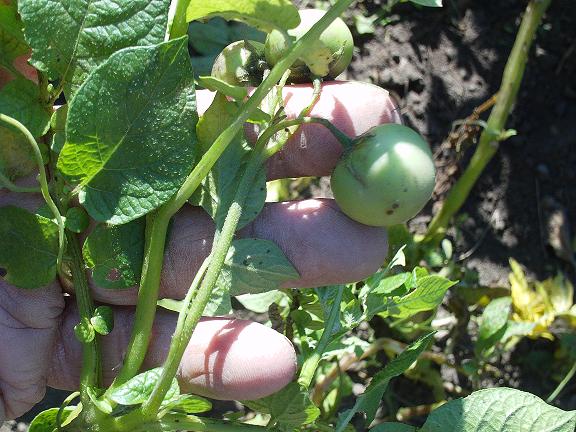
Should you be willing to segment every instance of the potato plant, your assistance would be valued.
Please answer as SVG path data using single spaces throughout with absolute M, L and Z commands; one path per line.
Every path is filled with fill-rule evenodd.
M 349 409 L 342 410 L 330 396 L 334 386 L 319 387 L 320 376 L 349 351 L 363 348 L 352 330 L 373 317 L 406 319 L 436 309 L 454 282 L 420 267 L 407 268 L 402 247 L 370 278 L 354 283 L 297 290 L 280 289 L 300 274 L 278 245 L 262 238 L 241 238 L 236 234 L 262 212 L 266 196 L 265 163 L 286 144 L 302 124 L 325 125 L 345 146 L 344 167 L 355 166 L 344 175 L 367 174 L 370 184 L 346 185 L 337 171 L 334 180 L 337 197 L 345 212 L 360 222 L 381 225 L 401 224 L 418 212 L 429 198 L 435 177 L 429 149 L 418 134 L 403 126 L 382 126 L 353 141 L 325 119 L 310 117 L 310 110 L 322 95 L 319 77 L 334 78 L 350 60 L 352 46 L 338 40 L 336 52 L 326 57 L 326 31 L 353 1 L 341 0 L 302 29 L 298 10 L 288 0 L 242 1 L 165 0 L 112 2 L 21 0 L 16 4 L 0 4 L 0 64 L 16 77 L 0 91 L 1 186 L 16 194 L 41 193 L 46 203 L 34 212 L 12 205 L 0 206 L 0 264 L 2 281 L 26 291 L 49 285 L 57 278 L 73 292 L 80 318 L 73 331 L 83 348 L 79 387 L 60 407 L 41 412 L 29 427 L 31 432 L 76 431 L 351 431 L 353 419 L 369 428 L 390 380 L 406 372 L 429 346 L 435 333 L 424 333 L 372 377 L 369 385 Z M 231 295 L 251 310 L 268 312 L 298 348 L 298 374 L 291 383 L 273 394 L 241 402 L 264 419 L 263 424 L 233 415 L 226 419 L 208 417 L 211 401 L 182 391 L 176 378 L 180 362 L 201 317 L 227 315 L 231 309 Z M 420 431 L 461 430 L 469 431 L 574 430 L 576 414 L 549 406 L 535 396 L 512 389 L 486 389 L 451 402 L 432 412 Z M 227 72 L 196 78 L 188 50 L 188 23 L 213 17 L 241 21 L 288 41 L 266 66 L 262 59 L 226 58 L 230 50 L 222 52 L 225 67 L 232 65 L 232 80 Z M 201 206 L 214 221 L 215 233 L 211 249 L 181 302 L 158 298 L 167 238 L 176 212 L 190 205 Z M 92 289 L 123 290 L 138 285 L 135 318 L 126 352 L 109 387 L 104 383 L 101 346 L 115 326 L 112 308 L 95 303 Z M 153 324 L 159 306 L 179 312 L 168 352 L 161 367 L 143 371 L 144 358 L 154 335 Z M 317 82 L 306 106 L 294 119 L 285 116 L 282 90 L 304 64 L 313 73 L 307 78 Z M 38 83 L 14 69 L 14 60 L 30 52 Z M 372 426 L 372 432 L 417 430 L 399 422 Z M 200 113 L 198 85 L 214 92 L 208 109 Z M 22 185 L 18 178 L 37 175 L 35 183 Z M 247 125 L 257 125 L 256 138 L 250 140 Z M 355 188 L 366 186 L 370 192 L 353 197 Z

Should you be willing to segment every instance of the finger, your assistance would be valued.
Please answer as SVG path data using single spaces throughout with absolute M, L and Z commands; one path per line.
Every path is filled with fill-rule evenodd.
M 363 279 L 377 270 L 385 258 L 387 251 L 387 238 L 385 229 L 358 224 L 341 213 L 333 200 L 322 199 L 267 204 L 256 220 L 241 231 L 238 237 L 267 239 L 276 243 L 299 272 L 300 277 L 285 283 L 281 287 L 312 287 L 351 282 Z M 161 297 L 178 299 L 184 297 L 200 265 L 211 249 L 215 226 L 209 216 L 200 209 L 187 206 L 182 209 L 174 219 L 172 233 L 167 246 L 161 280 Z M 94 296 L 101 301 L 116 304 L 135 304 L 137 294 L 136 289 L 114 291 L 94 287 Z
M 44 288 L 32 290 L 19 289 L 9 285 L 0 279 L 0 419 L 5 418 L 11 419 L 22 415 L 43 398 L 45 391 L 48 369 L 47 354 L 51 352 L 56 336 L 56 330 L 60 315 L 64 307 L 62 292 L 56 283 Z
M 373 127 L 385 123 L 402 122 L 398 107 L 389 92 L 377 86 L 368 83 L 339 81 L 341 82 L 323 82 L 321 96 L 310 112 L 310 116 L 327 119 L 349 136 L 355 138 Z M 287 142 L 283 149 L 268 161 L 268 179 L 309 176 L 325 176 L 332 172 L 342 153 L 342 148 L 339 142 L 324 126 L 317 124 L 307 124 L 301 126 L 294 136 Z M 283 92 L 286 115 L 290 118 L 296 118 L 312 101 L 313 89 L 311 84 L 285 86 Z M 204 90 L 197 91 L 199 112 L 203 113 L 209 106 L 214 94 Z M 255 126 L 248 123 L 245 129 L 249 139 L 254 142 L 256 135 Z
M 296 369 L 296 355 L 290 342 L 282 335 L 263 325 L 242 320 L 216 319 L 201 319 L 186 350 L 178 372 L 178 378 L 182 390 L 217 399 L 234 400 L 247 400 L 260 398 L 278 391 L 292 380 Z M 57 388 L 72 390 L 78 387 L 81 361 L 81 346 L 74 336 L 73 327 L 79 320 L 75 307 L 71 306 L 66 308 L 51 363 L 48 385 Z M 119 308 L 114 311 L 115 325 L 113 332 L 102 338 L 103 370 L 106 384 L 110 383 L 121 366 L 133 321 L 133 309 Z M 166 357 L 176 322 L 176 314 L 160 311 L 157 315 L 152 334 L 151 343 L 144 365 L 146 369 L 160 366 Z

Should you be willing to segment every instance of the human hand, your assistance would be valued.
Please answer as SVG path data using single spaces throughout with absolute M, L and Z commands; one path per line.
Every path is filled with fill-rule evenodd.
M 0 419 L 16 417 L 25 412 L 43 397 L 46 385 L 66 389 L 77 389 L 81 362 L 81 346 L 74 336 L 73 327 L 79 320 L 73 300 L 63 296 L 61 287 L 56 284 L 37 290 L 17 289 L 0 280 Z M 344 216 L 332 200 L 305 200 L 299 202 L 269 203 L 257 219 L 238 233 L 242 237 L 258 237 L 276 242 L 298 271 L 301 278 L 285 283 L 285 287 L 312 287 L 360 280 L 374 272 L 383 261 L 387 251 L 385 229 L 361 225 Z M 287 339 L 267 327 L 246 321 L 224 318 L 202 319 L 191 340 L 177 375 L 183 390 L 219 399 L 254 399 L 276 392 L 291 380 L 296 368 L 295 350 Z M 350 136 L 356 136 L 378 124 L 400 120 L 395 105 L 386 91 L 367 83 L 325 83 L 320 99 L 310 115 L 328 119 Z M 176 215 L 165 258 L 161 284 L 161 297 L 178 299 L 183 297 L 200 265 L 210 250 L 214 227 L 210 218 L 199 208 L 185 207 Z M 304 125 L 286 147 L 268 162 L 269 179 L 329 174 L 336 164 L 341 152 L 340 144 L 321 125 Z M 136 289 L 113 291 L 93 287 L 95 298 L 101 302 L 115 305 L 115 330 L 102 339 L 105 377 L 109 382 L 121 364 L 130 333 Z M 165 357 L 176 322 L 176 314 L 158 311 L 151 344 L 144 368 L 159 366 Z M 285 88 L 286 112 L 293 116 L 309 103 L 312 91 L 308 85 Z M 38 196 L 0 192 L 0 206 L 14 204 L 34 211 L 42 202 Z M 200 112 L 204 111 L 210 103 L 211 95 L 201 91 L 198 95 Z

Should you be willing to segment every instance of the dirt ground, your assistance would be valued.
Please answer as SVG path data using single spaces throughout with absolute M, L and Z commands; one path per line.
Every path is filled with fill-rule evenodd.
M 515 109 L 508 125 L 519 133 L 504 143 L 468 199 L 458 223 L 460 234 L 455 243 L 456 256 L 467 255 L 465 265 L 478 271 L 481 285 L 502 287 L 507 284 L 508 260 L 511 256 L 524 265 L 529 275 L 541 279 L 555 274 L 559 268 L 574 278 L 574 270 L 565 259 L 559 258 L 549 242 L 550 225 L 560 233 L 576 228 L 576 70 L 576 3 L 572 0 L 554 0 L 538 35 Z M 480 2 L 469 0 L 446 0 L 444 9 L 418 9 L 409 4 L 398 5 L 393 11 L 392 22 L 374 33 L 355 38 L 358 49 L 347 78 L 372 82 L 393 91 L 400 102 L 407 123 L 427 137 L 435 152 L 439 171 L 436 201 L 440 200 L 451 182 L 457 177 L 474 149 L 468 143 L 459 150 L 442 143 L 450 132 L 453 121 L 467 117 L 478 106 L 497 92 L 506 59 L 514 40 L 519 17 L 527 2 L 523 0 L 507 0 Z M 537 371 L 527 359 L 546 361 L 554 346 L 550 342 L 529 342 L 520 345 L 508 360 L 509 366 L 499 384 L 517 386 L 544 397 L 555 385 L 550 379 L 550 371 Z M 429 397 L 414 391 L 414 383 L 397 380 L 393 387 L 405 407 L 425 403 Z M 560 404 L 565 409 L 576 409 L 576 388 L 573 382 L 566 390 Z M 50 391 L 43 403 L 44 407 L 57 405 L 64 397 L 62 393 Z M 430 219 L 431 208 L 411 224 L 417 230 Z M 25 430 L 25 425 L 4 425 L 7 430 Z M 377 3 L 363 2 L 370 11 L 379 7 Z M 575 233 L 573 229 L 566 238 L 572 241 Z M 28 422 L 33 412 L 21 419 Z

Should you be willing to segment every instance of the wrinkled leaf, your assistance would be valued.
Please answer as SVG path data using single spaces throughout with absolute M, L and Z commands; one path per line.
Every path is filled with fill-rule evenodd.
M 24 209 L 12 206 L 0 207 L 0 267 L 3 271 L 3 279 L 14 286 L 31 289 L 46 286 L 56 278 L 58 247 L 58 226 L 50 219 L 31 213 Z
M 114 317 L 112 309 L 108 306 L 100 306 L 95 309 L 94 314 L 90 320 L 90 321 L 96 333 L 103 335 L 107 335 L 113 330 L 114 324 Z
M 26 38 L 32 48 L 31 63 L 38 69 L 47 73 L 52 80 L 64 80 L 66 94 L 68 101 L 89 74 L 93 70 L 115 52 L 126 47 L 154 45 L 164 41 L 170 0 L 134 0 L 127 2 L 118 2 L 111 0 L 79 0 L 71 2 L 66 0 L 18 0 L 19 10 L 25 25 Z
M 366 413 L 366 423 L 370 423 L 374 419 L 379 403 L 382 398 L 391 379 L 404 373 L 417 359 L 420 355 L 428 346 L 433 337 L 434 333 L 429 333 L 411 344 L 401 353 L 397 357 L 391 361 L 379 372 L 375 375 L 366 390 L 361 396 L 357 398 L 356 402 L 352 409 L 347 410 L 340 415 L 338 421 L 336 428 L 336 432 L 342 432 L 346 426 L 352 419 L 355 413 L 360 412 Z
M 299 24 L 300 20 L 298 12 L 295 6 L 288 0 L 268 0 L 264 2 L 260 0 L 212 0 L 208 2 L 203 0 L 190 0 L 186 14 L 187 21 L 192 21 L 204 18 L 219 16 L 227 20 L 236 20 L 244 22 L 253 26 L 259 29 L 268 31 L 277 28 L 287 30 L 295 27 Z
M 242 402 L 250 408 L 263 413 L 269 414 L 275 420 L 277 429 L 282 431 L 291 432 L 299 426 L 312 423 L 320 414 L 320 410 L 313 404 L 308 395 L 308 392 L 302 388 L 297 383 L 292 382 L 278 392 L 270 396 L 253 401 L 246 401 Z
M 535 395 L 511 388 L 492 388 L 478 391 L 467 397 L 449 402 L 432 412 L 420 431 L 425 432 L 546 432 L 574 432 L 576 425 L 576 411 L 565 411 L 549 405 Z
M 119 289 L 133 287 L 139 283 L 144 253 L 145 229 L 145 221 L 141 219 L 123 225 L 115 226 L 100 224 L 87 237 L 83 246 L 83 256 L 87 266 L 91 269 L 93 280 L 97 286 L 110 289 Z
M 194 84 L 185 36 L 159 45 L 124 49 L 113 55 L 92 73 L 79 90 L 69 107 L 66 129 L 66 142 L 58 160 L 58 167 L 69 181 L 80 186 L 79 199 L 93 219 L 114 224 L 126 223 L 144 215 L 166 202 L 178 189 L 192 168 L 195 156 L 195 139 L 194 126 L 197 120 Z
M 162 368 L 155 368 L 140 374 L 136 376 L 112 391 L 109 395 L 110 399 L 119 404 L 124 405 L 137 405 L 143 403 L 150 395 L 162 372 Z M 164 401 L 168 402 L 178 398 L 180 392 L 177 380 L 174 377 L 171 386 L 166 395 Z
M 42 103 L 38 86 L 30 80 L 19 78 L 7 83 L 0 91 L 0 112 L 17 120 L 25 126 L 31 133 L 34 137 L 39 137 L 45 134 L 48 130 L 50 119 L 50 114 L 45 108 Z
M 261 239 L 242 239 L 233 241 L 228 253 L 217 284 L 223 286 L 231 295 L 256 294 L 276 289 L 285 281 L 298 278 L 299 274 L 277 245 L 273 242 Z

